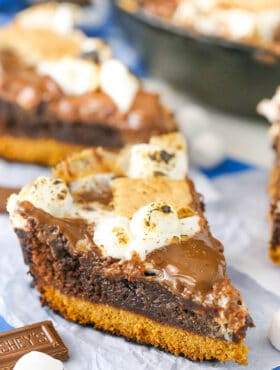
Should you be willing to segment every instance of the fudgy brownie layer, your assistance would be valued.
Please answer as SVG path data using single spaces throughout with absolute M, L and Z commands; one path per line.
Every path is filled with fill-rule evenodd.
M 189 300 L 185 299 L 179 295 L 175 295 L 163 285 L 153 279 L 153 271 L 139 271 L 139 277 L 132 276 L 131 280 L 121 275 L 114 276 L 110 268 L 117 260 L 107 257 L 101 257 L 98 250 L 73 252 L 69 247 L 68 242 L 64 235 L 58 231 L 56 227 L 49 225 L 38 225 L 34 222 L 29 227 L 30 231 L 16 230 L 22 249 L 25 261 L 29 266 L 35 285 L 39 288 L 46 285 L 54 287 L 64 294 L 97 303 L 107 304 L 149 317 L 157 321 L 187 330 L 194 333 L 213 338 L 225 339 L 225 333 L 218 323 L 213 319 L 218 315 L 215 309 L 202 307 Z M 253 325 L 248 315 L 245 325 L 232 335 L 232 338 L 226 338 L 238 343 L 244 339 L 248 327 Z
M 0 99 L 0 135 L 9 135 L 20 138 L 25 137 L 35 139 L 53 139 L 62 142 L 77 144 L 84 146 L 97 146 L 122 147 L 124 143 L 119 130 L 115 128 L 100 124 L 94 124 L 84 125 L 77 121 L 70 124 L 59 119 L 54 115 L 48 113 L 46 104 L 43 103 L 33 110 L 25 110 L 18 105 L 12 102 Z

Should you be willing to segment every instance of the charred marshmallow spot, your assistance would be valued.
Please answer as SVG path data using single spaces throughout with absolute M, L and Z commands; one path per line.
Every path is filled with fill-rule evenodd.
M 128 170 L 128 176 L 132 178 L 147 178 L 157 176 L 166 176 L 175 179 L 183 179 L 187 173 L 187 158 L 184 150 L 176 150 L 175 148 L 167 149 L 155 144 L 139 144 L 133 146 L 131 150 L 130 164 Z

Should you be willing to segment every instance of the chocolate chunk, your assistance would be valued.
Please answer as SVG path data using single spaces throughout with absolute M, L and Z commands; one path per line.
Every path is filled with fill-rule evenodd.
M 12 188 L 0 187 L 0 214 L 2 213 L 6 213 L 6 205 L 8 197 L 13 193 L 15 193 L 19 192 L 19 189 L 15 188 Z
M 64 361 L 68 359 L 68 350 L 56 331 L 51 321 L 44 321 L 41 322 L 0 333 L 0 370 L 12 370 L 17 360 L 25 354 L 31 351 L 36 351 L 43 352 L 57 359 Z

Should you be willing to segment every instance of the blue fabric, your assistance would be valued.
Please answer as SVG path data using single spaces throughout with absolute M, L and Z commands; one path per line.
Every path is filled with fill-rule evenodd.
M 3 317 L 0 316 L 0 332 L 5 331 L 12 329 L 14 328 L 6 322 Z
M 208 178 L 212 179 L 219 176 L 227 175 L 250 170 L 257 168 L 256 167 L 250 164 L 243 162 L 237 160 L 232 158 L 226 158 L 223 162 L 216 167 L 212 169 L 201 169 L 201 170 Z

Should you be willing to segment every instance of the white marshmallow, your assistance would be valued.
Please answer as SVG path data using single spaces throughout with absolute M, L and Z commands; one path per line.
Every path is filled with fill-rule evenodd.
M 125 256 L 127 248 L 131 240 L 129 229 L 129 221 L 126 217 L 116 216 L 114 217 L 109 217 L 101 219 L 99 223 L 95 227 L 93 240 L 96 245 L 104 248 L 105 254 L 114 258 L 122 258 Z
M 73 95 L 79 95 L 90 92 L 96 90 L 99 86 L 99 66 L 94 63 L 90 61 L 72 57 L 65 57 L 58 61 L 54 62 L 43 62 L 38 64 L 37 69 L 39 74 L 50 76 L 61 88 L 66 94 Z
M 134 239 L 129 248 L 127 258 L 135 251 L 139 254 L 143 260 L 147 254 L 153 250 L 163 246 L 169 244 L 173 237 L 180 236 L 179 223 L 176 211 L 170 207 L 160 203 L 152 203 L 139 209 L 134 215 L 130 223 L 130 229 Z M 163 212 L 165 208 L 168 212 Z
M 187 155 L 185 150 L 177 150 L 173 148 L 168 149 L 163 146 L 155 144 L 140 144 L 132 146 L 131 150 L 131 154 L 129 166 L 127 173 L 128 177 L 135 178 L 146 178 L 153 177 L 157 174 L 165 176 L 174 179 L 182 179 L 186 176 L 188 169 Z
M 224 143 L 220 137 L 213 133 L 205 131 L 206 132 L 202 132 L 195 137 L 192 143 L 191 152 L 191 156 L 195 164 L 201 167 L 206 168 L 212 168 L 216 166 L 223 160 L 225 153 Z
M 23 227 L 22 220 L 16 211 L 17 204 L 18 202 L 27 201 L 34 205 L 37 208 L 41 209 L 50 214 L 57 217 L 63 217 L 68 215 L 72 212 L 73 200 L 68 188 L 62 180 L 53 178 L 39 177 L 32 183 L 23 188 L 18 195 L 13 194 L 8 201 L 7 209 L 11 216 L 12 222 L 15 227 Z M 18 220 L 19 224 L 16 224 Z
M 63 370 L 63 363 L 60 361 L 44 353 L 36 351 L 31 351 L 20 358 L 17 362 L 13 369 L 16 370 Z
M 132 75 L 129 71 L 121 62 L 117 60 L 112 59 L 107 61 L 101 66 L 100 77 L 100 85 L 103 92 L 109 95 L 115 103 L 121 112 L 127 112 L 131 107 L 139 89 L 139 82 L 136 77 Z
M 268 334 L 268 337 L 271 343 L 276 349 L 280 351 L 280 310 L 276 312 L 273 315 L 270 326 Z
M 200 231 L 199 216 L 192 216 L 181 219 L 179 219 L 176 211 L 172 207 L 160 202 L 149 204 L 141 208 L 135 213 L 130 221 L 128 218 L 118 216 L 103 218 L 96 225 L 93 238 L 96 245 L 104 248 L 105 254 L 112 257 L 130 259 L 134 251 L 144 260 L 147 254 L 156 249 L 169 244 L 174 237 L 181 238 L 182 234 L 190 237 Z

